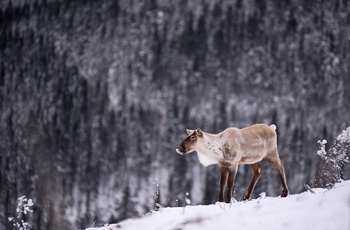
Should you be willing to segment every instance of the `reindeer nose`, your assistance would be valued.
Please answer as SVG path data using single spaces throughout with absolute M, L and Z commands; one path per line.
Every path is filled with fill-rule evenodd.
M 185 150 L 185 149 L 182 145 L 181 143 L 176 149 L 176 152 L 181 155 L 184 155 L 186 151 Z
M 181 155 L 184 155 L 184 152 L 179 149 L 180 148 L 176 148 L 176 152 Z

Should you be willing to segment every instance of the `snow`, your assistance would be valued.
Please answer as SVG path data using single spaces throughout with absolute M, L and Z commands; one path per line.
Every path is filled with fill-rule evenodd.
M 337 140 L 343 143 L 349 143 L 350 145 L 350 127 L 346 128 L 348 129 L 342 131 L 342 135 L 341 133 L 337 138 Z
M 327 140 L 323 139 L 322 142 L 320 139 L 317 143 L 321 144 L 320 145 L 320 149 L 317 151 L 317 155 L 318 155 L 323 158 L 325 158 L 327 154 L 326 149 L 325 150 L 326 146 L 325 145 L 327 144 Z
M 320 230 L 324 229 L 343 230 L 350 230 L 350 180 L 336 184 L 334 188 L 330 190 L 324 189 L 313 189 L 314 193 L 307 191 L 300 194 L 290 195 L 285 198 L 260 196 L 260 198 L 244 202 L 237 202 L 229 204 L 221 203 L 217 202 L 216 204 L 204 206 L 191 206 L 172 208 L 163 208 L 158 211 L 154 211 L 144 216 L 126 220 L 119 223 L 99 228 L 89 228 L 86 230 L 115 230 L 119 229 L 128 230 L 172 230 L 176 229 L 189 230 L 201 230 L 206 229 L 215 230 L 238 229 L 242 230 L 251 229 L 296 229 L 300 230 L 305 229 L 315 229 Z

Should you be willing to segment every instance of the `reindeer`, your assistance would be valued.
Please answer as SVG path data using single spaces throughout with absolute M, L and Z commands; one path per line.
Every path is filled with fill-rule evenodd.
M 281 197 L 286 197 L 288 194 L 288 190 L 284 168 L 278 154 L 277 145 L 277 141 L 276 126 L 272 124 L 269 126 L 265 124 L 257 124 L 241 129 L 235 128 L 229 128 L 217 134 L 212 134 L 204 132 L 200 129 L 192 130 L 187 129 L 188 136 L 176 147 L 176 152 L 183 155 L 196 151 L 200 162 L 204 167 L 214 164 L 219 164 L 221 172 L 219 202 L 224 202 L 224 191 L 227 183 L 228 187 L 226 202 L 230 203 L 231 201 L 234 184 L 239 164 L 250 164 L 253 171 L 253 177 L 247 190 L 241 200 L 245 200 L 250 199 L 251 195 L 262 172 L 260 161 L 265 158 L 270 163 L 278 170 L 283 187 Z

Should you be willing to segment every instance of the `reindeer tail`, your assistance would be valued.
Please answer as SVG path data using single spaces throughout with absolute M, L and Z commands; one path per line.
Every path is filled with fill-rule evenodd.
M 276 131 L 276 125 L 272 124 L 269 126 L 272 130 Z

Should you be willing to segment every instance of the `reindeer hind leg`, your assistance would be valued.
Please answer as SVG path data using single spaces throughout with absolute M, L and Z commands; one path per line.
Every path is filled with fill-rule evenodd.
M 252 164 L 251 167 L 253 171 L 253 177 L 247 190 L 245 194 L 241 199 L 243 201 L 249 199 L 250 199 L 252 192 L 253 192 L 258 180 L 259 180 L 260 177 L 262 172 L 262 169 L 259 162 L 258 163 Z
M 281 160 L 280 159 L 277 150 L 272 154 L 268 155 L 266 158 L 266 160 L 270 163 L 278 170 L 280 177 L 282 185 L 282 190 L 281 197 L 285 197 L 287 196 L 289 192 L 286 180 L 285 172 L 284 167 Z

